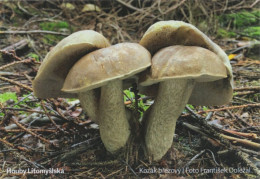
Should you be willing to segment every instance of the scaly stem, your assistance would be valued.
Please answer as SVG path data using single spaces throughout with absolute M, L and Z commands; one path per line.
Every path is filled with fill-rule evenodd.
M 109 152 L 113 153 L 117 152 L 120 148 L 124 147 L 129 137 L 130 133 L 130 128 L 128 120 L 127 121 L 126 111 L 123 100 L 123 89 L 121 80 L 113 80 L 108 85 L 101 87 L 101 94 L 99 110 L 99 118 L 100 132 L 101 138 L 106 148 Z
M 89 116 L 91 120 L 97 123 L 98 123 L 98 96 L 97 91 L 93 90 L 89 90 L 89 91 L 79 93 L 78 96 L 79 99 L 82 107 L 86 112 L 88 116 Z
M 168 80 L 160 83 L 158 92 L 154 103 L 151 108 L 150 112 L 147 116 L 145 130 L 145 142 L 148 155 L 150 157 L 154 160 L 160 160 L 166 153 L 170 147 L 171 147 L 175 130 L 176 122 L 179 116 L 187 103 L 190 96 L 195 83 L 191 80 L 186 80 L 174 79 L 172 80 Z

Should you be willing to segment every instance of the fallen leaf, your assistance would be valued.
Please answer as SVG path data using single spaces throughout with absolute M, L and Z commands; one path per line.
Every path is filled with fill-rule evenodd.
M 91 4 L 86 4 L 85 6 L 84 4 L 83 10 L 82 8 L 81 12 L 92 12 L 93 11 L 100 12 L 101 10 L 98 6 Z
M 238 54 L 229 54 L 228 56 L 229 60 L 230 60 L 234 59 L 237 55 Z

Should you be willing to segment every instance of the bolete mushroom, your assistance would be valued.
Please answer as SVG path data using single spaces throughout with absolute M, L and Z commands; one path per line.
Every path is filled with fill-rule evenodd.
M 123 83 L 126 79 L 133 78 L 134 75 L 144 70 L 151 65 L 151 55 L 145 48 L 138 44 L 132 43 L 123 43 L 115 45 L 106 48 L 100 49 L 88 54 L 80 59 L 71 69 L 66 78 L 62 91 L 69 93 L 80 93 L 79 98 L 82 103 L 86 96 L 89 96 L 89 92 L 93 90 L 101 87 L 101 92 L 98 111 L 99 113 L 98 118 L 101 138 L 107 150 L 112 153 L 117 152 L 120 148 L 124 147 L 130 134 L 130 128 L 129 123 L 126 117 L 126 112 L 123 100 Z
M 146 94 L 151 92 L 156 96 L 155 101 L 145 118 L 146 122 L 145 131 L 145 141 L 148 155 L 155 160 L 160 160 L 171 146 L 175 128 L 176 120 L 184 108 L 187 103 L 198 105 L 221 105 L 229 102 L 232 97 L 233 80 L 231 66 L 227 56 L 224 51 L 204 34 L 195 27 L 184 22 L 178 21 L 162 21 L 156 23 L 149 28 L 139 43 L 147 48 L 153 56 L 151 70 L 143 72 L 140 76 L 143 77 L 140 82 L 141 91 Z
M 152 25 L 145 33 L 139 43 L 146 48 L 150 52 L 152 56 L 159 50 L 165 47 L 176 45 L 195 46 L 202 47 L 211 51 L 215 53 L 224 64 L 226 66 L 228 78 L 222 80 L 211 82 L 207 82 L 195 85 L 192 95 L 189 100 L 189 104 L 200 105 L 220 105 L 229 102 L 232 97 L 233 81 L 232 69 L 228 58 L 225 52 L 216 44 L 212 41 L 202 32 L 193 25 L 180 21 L 169 20 L 171 21 L 160 21 Z M 156 89 L 156 85 L 145 88 L 140 88 L 140 91 L 145 94 L 155 95 Z
M 80 58 L 88 53 L 93 51 L 97 49 L 104 48 L 110 46 L 108 40 L 102 35 L 97 32 L 90 30 L 82 30 L 84 31 L 79 31 L 72 34 L 62 40 L 47 54 L 40 67 L 36 77 L 33 82 L 34 95 L 40 98 L 63 97 L 77 97 L 77 94 L 62 92 L 61 89 L 65 79 L 68 73 L 71 68 Z M 88 99 L 88 104 L 83 103 L 83 108 L 87 109 L 88 114 L 93 121 L 97 117 L 95 116 L 97 107 L 93 106 L 95 99 L 95 95 L 93 94 L 92 98 Z
M 177 45 L 164 48 L 160 50 L 153 56 L 151 70 L 139 83 L 142 86 L 149 86 L 153 84 L 159 83 L 159 87 L 157 95 L 146 120 L 145 135 L 145 141 L 148 155 L 152 156 L 154 160 L 160 159 L 167 151 L 171 146 L 174 134 L 176 122 L 177 119 L 183 110 L 191 95 L 194 87 L 197 82 L 199 83 L 216 81 L 227 77 L 227 71 L 223 63 L 216 54 L 204 48 L 193 46 L 179 46 Z

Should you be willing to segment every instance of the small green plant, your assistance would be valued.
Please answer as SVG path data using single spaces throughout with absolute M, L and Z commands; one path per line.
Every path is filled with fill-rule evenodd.
M 146 111 L 150 106 L 144 104 L 143 100 L 140 100 L 139 104 L 138 102 L 138 106 L 141 110 L 142 108 L 141 115 L 142 116 L 143 115 L 143 111 Z
M 0 94 L 0 102 L 3 103 L 4 103 L 8 100 L 13 100 L 14 102 L 18 102 L 18 99 L 16 93 L 10 92 L 5 92 L 7 93 Z
M 145 95 L 139 94 L 137 94 L 141 96 L 140 97 L 141 99 L 139 100 L 138 101 L 138 111 L 140 115 L 140 117 L 142 117 L 144 112 L 150 107 L 149 105 L 145 105 L 142 99 L 143 98 L 145 97 Z M 135 96 L 134 92 L 132 92 L 129 90 L 124 90 L 124 102 L 128 101 L 130 97 L 131 101 L 133 101 L 133 104 L 129 104 L 132 106 L 129 108 L 134 108 L 135 100 Z
M 7 93 L 0 94 L 0 103 L 4 103 L 9 100 L 13 100 L 14 102 L 18 102 L 18 97 L 17 99 L 16 93 L 10 92 L 5 92 Z M 0 112 L 0 116 L 4 116 L 4 113 Z
M 30 52 L 32 53 L 30 53 L 26 56 L 29 57 L 33 58 L 37 61 L 39 62 L 39 56 L 37 54 Z
M 60 21 L 58 22 L 43 22 L 39 24 L 40 28 L 43 30 L 55 31 L 59 31 L 61 29 L 69 29 L 69 24 L 65 21 Z
M 201 107 L 203 108 L 203 111 L 207 111 L 209 108 L 205 106 Z
M 124 102 L 125 102 L 129 100 L 129 98 L 133 100 L 134 100 L 135 96 L 134 92 L 132 92 L 129 90 L 124 90 L 124 95 L 125 93 L 124 98 Z
M 193 110 L 195 109 L 193 105 L 189 104 L 186 105 Z

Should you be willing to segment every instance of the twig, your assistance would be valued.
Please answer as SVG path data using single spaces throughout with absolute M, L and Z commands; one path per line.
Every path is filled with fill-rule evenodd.
M 131 9 L 145 14 L 158 20 L 164 20 L 161 18 L 159 18 L 155 16 L 154 15 L 149 13 L 142 9 L 137 8 L 128 3 L 125 2 L 121 0 L 116 0 L 117 2 Z
M 259 154 L 260 153 L 252 150 L 251 150 L 243 148 L 240 148 L 241 151 L 248 153 L 251 155 L 257 155 L 258 157 Z
M 115 165 L 120 163 L 119 162 L 118 160 L 110 160 L 106 161 L 96 162 L 91 161 L 93 162 L 89 162 L 85 163 L 87 162 L 73 163 L 68 163 L 69 166 L 75 166 L 73 167 L 77 166 L 75 167 L 84 166 L 88 166 L 95 167 L 93 166 L 102 167 L 111 165 Z
M 0 31 L 0 35 L 3 34 L 15 34 L 13 35 L 22 34 L 37 34 L 41 33 L 48 34 L 58 35 L 67 36 L 70 34 L 66 33 L 52 31 L 40 30 L 30 30 L 28 31 Z
M 23 147 L 18 146 L 16 147 L 15 146 L 4 139 L 0 138 L 0 142 L 1 142 L 12 148 L 16 148 L 20 150 L 25 151 L 27 151 L 27 149 Z
M 22 63 L 29 63 L 33 62 L 33 59 L 27 59 L 25 60 L 19 61 L 15 61 L 11 63 L 4 65 L 0 67 L 0 70 L 2 70 L 11 66 Z
M 0 128 L 0 132 L 2 130 L 5 132 L 9 133 L 9 132 L 13 133 L 17 133 L 24 132 L 24 130 L 20 129 L 13 129 L 7 130 L 4 128 Z M 55 133 L 56 131 L 57 130 L 49 129 L 30 129 L 31 131 L 38 132 L 42 132 Z
M 181 124 L 186 127 L 192 130 L 193 131 L 194 131 L 204 136 L 208 136 L 206 133 L 202 132 L 202 129 L 196 126 L 194 126 L 188 123 L 184 122 L 181 123 Z
M 248 146 L 254 148 L 258 150 L 260 150 L 260 144 L 258 143 L 253 142 L 246 139 L 242 139 L 229 136 L 222 134 L 220 134 L 220 136 L 226 139 L 233 141 L 233 143 L 237 143 L 237 142 Z
M 8 51 L 4 50 L 0 50 L 1 53 L 5 55 L 7 55 L 18 61 L 22 61 L 23 60 L 19 57 L 15 55 L 15 51 L 12 50 Z
M 226 150 L 217 152 L 218 154 L 218 155 L 222 156 L 220 155 L 228 156 L 228 158 L 234 158 L 234 157 L 240 160 L 240 161 L 238 162 L 243 163 L 251 169 L 252 169 L 253 172 L 258 176 L 260 176 L 260 171 L 253 162 L 248 159 L 249 157 L 249 155 L 247 153 L 243 152 L 240 150 Z M 240 162 L 241 161 L 243 162 Z
M 229 52 L 229 54 L 232 54 L 239 51 L 245 49 L 243 48 L 248 48 L 254 45 L 255 44 L 248 44 L 250 45 L 246 45 L 235 49 Z
M 232 130 L 224 129 L 224 131 L 225 131 L 232 134 L 238 135 L 244 137 L 255 139 L 257 139 L 257 134 L 253 133 L 246 133 L 234 131 Z
M 28 41 L 25 39 L 22 40 L 16 43 L 6 47 L 1 50 L 7 51 L 14 50 L 16 50 L 21 49 L 28 45 Z
M 249 157 L 249 155 L 241 151 L 237 151 L 235 154 L 245 163 L 251 168 L 252 168 L 253 172 L 258 176 L 260 176 L 260 170 L 256 167 L 254 163 L 253 163 L 248 159 Z
M 203 150 L 197 154 L 186 164 L 185 165 L 183 168 L 184 168 L 184 169 L 189 167 L 189 166 L 193 161 L 199 157 L 204 153 L 205 153 L 206 150 Z
M 236 92 L 236 96 L 241 96 L 251 94 L 255 94 L 255 91 L 244 91 L 242 92 Z
M 181 124 L 189 129 L 202 135 L 202 139 L 203 138 L 208 141 L 211 145 L 215 147 L 218 146 L 222 145 L 223 147 L 223 144 L 222 144 L 218 141 L 209 137 L 209 135 L 203 132 L 202 133 L 202 129 L 196 126 L 194 126 L 188 123 L 184 122 L 181 123 Z
M 137 174 L 128 163 L 127 163 L 123 160 L 120 161 L 125 164 L 137 178 L 140 178 Z
M 62 131 L 57 125 L 55 121 L 51 118 L 46 109 L 43 103 L 43 100 L 41 100 L 41 105 L 45 113 L 54 126 L 61 131 Z
M 40 58 L 41 59 L 43 59 L 42 55 L 39 53 L 35 46 L 35 44 L 33 40 L 31 38 L 29 34 L 27 34 L 27 38 L 29 39 L 30 45 L 30 46 L 34 51 Z
M 220 164 L 218 164 L 215 158 L 215 156 L 213 152 L 211 150 L 207 149 L 205 150 L 208 151 L 210 153 L 211 153 L 214 163 L 218 166 L 220 166 Z
M 62 113 L 57 105 L 57 102 L 54 100 L 56 99 L 50 98 L 45 100 L 50 103 L 51 103 L 55 106 L 56 110 L 56 111 L 52 109 L 50 110 L 52 110 L 56 113 L 63 119 L 66 121 L 68 121 L 73 122 L 73 123 L 78 125 L 78 122 L 75 122 L 75 120 L 71 120 L 69 119 Z M 48 106 L 45 107 L 50 108 Z
M 209 112 L 205 119 L 207 121 L 208 121 L 212 118 L 213 114 L 213 112 Z
M 5 107 L 2 108 L 6 110 L 22 111 L 33 113 L 46 114 L 44 111 L 35 110 L 31 109 L 21 108 Z M 51 113 L 47 113 L 50 115 L 56 117 L 61 117 L 59 115 L 53 114 Z
M 186 0 L 183 0 L 177 4 L 173 6 L 166 10 L 168 11 L 164 12 L 162 13 L 165 14 L 169 13 L 169 12 L 174 10 L 183 4 Z
M 104 178 L 112 177 L 111 176 L 116 174 L 117 173 L 118 173 L 124 169 L 123 167 L 122 169 L 120 169 L 109 174 Z
M 24 61 L 28 59 L 26 59 L 24 60 L 16 55 L 15 52 L 16 51 L 10 50 L 8 51 L 4 50 L 0 50 L 0 54 L 1 53 L 5 55 L 8 55 L 9 56 L 15 60 L 19 61 Z M 41 64 L 41 62 L 37 62 L 34 58 L 30 58 L 31 62 L 32 62 L 36 64 Z M 24 62 L 20 62 L 22 63 Z
M 30 87 L 26 85 L 22 84 L 10 79 L 0 76 L 0 80 L 13 84 L 25 89 L 31 92 L 34 90 Z
M 195 113 L 192 109 L 187 106 L 185 108 L 195 117 L 205 130 L 207 130 L 215 137 L 228 147 L 231 148 L 232 148 L 232 146 L 230 142 L 226 139 L 225 139 L 221 136 L 220 135 L 218 132 L 216 132 L 215 128 L 214 128 L 210 125 L 207 123 L 207 121 L 202 118 L 199 114 Z
M 237 115 L 235 115 L 236 119 L 237 119 L 245 125 L 248 126 L 253 126 L 251 125 L 245 121 L 245 120 L 241 118 Z
M 34 113 L 25 118 L 20 121 L 21 124 L 27 124 L 33 121 L 35 122 L 35 121 L 39 122 L 43 122 L 47 121 L 48 122 L 50 121 L 48 117 L 36 117 L 36 115 L 38 114 Z M 16 124 L 13 124 L 9 125 L 3 128 L 6 130 L 16 129 L 18 126 Z M 61 121 L 61 119 L 56 117 L 52 117 L 52 119 L 57 121 Z
M 230 109 L 242 108 L 251 107 L 260 107 L 260 103 L 255 103 L 257 104 L 248 104 L 236 106 L 225 107 L 223 108 L 213 109 L 202 111 L 198 111 L 198 114 L 203 114 L 204 113 L 211 112 L 222 111 Z
M 233 99 L 236 99 L 244 102 L 249 103 L 257 104 L 257 102 L 250 101 L 239 97 L 234 96 L 236 97 L 233 97 Z
M 38 138 L 44 142 L 50 144 L 52 143 L 48 140 L 42 137 L 37 134 L 26 128 L 21 124 L 13 117 L 11 119 L 15 124 L 26 132 L 37 138 Z

